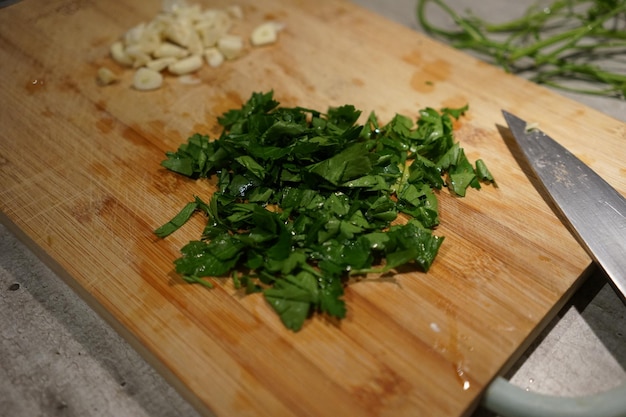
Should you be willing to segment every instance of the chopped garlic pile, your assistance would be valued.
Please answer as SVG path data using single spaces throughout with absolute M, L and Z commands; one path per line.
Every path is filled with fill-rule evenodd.
M 243 19 L 243 10 L 238 6 L 230 6 L 225 9 L 210 9 L 204 10 L 198 5 L 188 5 L 183 1 L 164 0 L 163 9 L 152 21 L 140 24 L 130 29 L 117 41 L 110 46 L 110 54 L 114 61 L 123 66 L 135 69 L 132 86 L 138 90 L 152 90 L 160 88 L 163 82 L 163 71 L 179 76 L 187 76 L 199 70 L 205 63 L 214 68 L 220 66 L 224 61 L 235 59 L 243 54 L 245 41 L 241 36 L 230 33 L 235 21 Z M 266 22 L 259 25 L 250 35 L 250 42 L 254 47 L 274 43 L 282 26 L 274 22 Z M 102 85 L 112 84 L 118 79 L 110 69 L 100 68 L 97 75 L 98 82 Z

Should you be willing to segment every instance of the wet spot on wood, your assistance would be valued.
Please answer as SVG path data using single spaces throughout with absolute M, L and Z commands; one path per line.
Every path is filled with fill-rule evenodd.
M 338 6 L 334 14 L 336 16 L 341 16 L 350 13 L 350 10 L 343 6 Z
M 297 83 L 299 87 L 311 94 L 314 94 L 316 90 L 316 86 L 312 84 L 310 76 L 304 71 L 305 69 L 300 67 L 292 58 L 280 55 L 276 55 L 273 60 L 273 63 L 278 67 L 278 71 L 275 70 L 268 73 L 269 79 L 273 79 L 277 78 L 274 74 L 278 73 L 283 74 L 285 78 Z
M 460 142 L 468 148 L 480 149 L 490 142 L 493 142 L 493 136 L 498 134 L 497 132 L 482 128 L 476 127 L 470 124 L 464 124 L 458 129 L 456 134 Z M 466 149 L 467 152 L 470 149 Z
M 110 117 L 102 117 L 96 122 L 96 126 L 101 133 L 106 134 L 110 132 L 113 128 L 114 124 L 114 119 Z
M 352 84 L 356 86 L 361 87 L 365 85 L 365 83 L 362 79 L 355 77 L 353 78 L 352 79 Z
M 193 180 L 186 177 L 181 176 L 177 175 L 172 175 L 172 173 L 164 168 L 160 167 L 153 175 L 153 181 L 152 186 L 159 192 L 166 195 L 173 194 L 180 190 L 184 183 L 193 182 Z
M 415 72 L 411 80 L 411 88 L 416 91 L 422 93 L 431 93 L 434 89 L 434 85 L 431 81 L 423 79 L 423 74 L 420 72 Z
M 110 178 L 112 177 L 112 173 L 109 168 L 105 165 L 101 163 L 97 162 L 96 162 L 91 165 L 92 171 L 97 177 L 102 178 Z
M 386 367 L 381 369 L 377 375 L 367 384 L 354 388 L 353 395 L 363 402 L 367 404 L 367 407 L 375 411 L 379 411 L 387 404 L 398 400 L 404 397 L 411 388 L 409 383 L 392 370 Z
M 118 203 L 112 196 L 104 196 L 100 198 L 93 198 L 80 202 L 74 206 L 71 210 L 72 215 L 81 223 L 83 224 L 91 222 L 96 217 L 101 217 L 105 214 L 110 213 Z
M 131 127 L 129 126 L 124 129 L 122 133 L 122 137 L 123 137 L 131 142 L 136 145 L 145 146 L 147 141 L 146 139 L 138 129 L 137 127 Z
M 42 78 L 35 78 L 27 81 L 25 85 L 25 89 L 28 95 L 29 94 L 30 95 L 44 91 L 44 90 L 46 86 L 46 81 Z
M 41 116 L 46 117 L 44 118 L 49 118 L 54 116 L 54 112 L 52 111 L 48 108 L 46 108 L 41 112 Z
M 112 42 L 110 36 L 100 36 L 102 37 L 97 37 L 92 40 L 91 39 L 90 45 L 94 48 L 99 48 L 104 46 L 108 47 L 111 43 Z
M 84 224 L 88 223 L 92 220 L 93 214 L 93 208 L 90 202 L 82 202 L 78 204 L 71 208 L 70 213 L 79 223 Z
M 167 129 L 166 124 L 161 120 L 153 120 L 141 125 L 135 124 L 128 126 L 122 130 L 122 136 L 133 144 L 138 146 L 147 147 L 153 144 L 165 143 L 166 144 L 178 144 L 184 140 L 179 132 L 171 129 Z
M 415 91 L 422 93 L 427 93 L 431 92 L 435 89 L 438 82 L 447 81 L 451 73 L 450 64 L 442 59 L 438 59 L 436 60 L 422 63 L 419 69 L 413 73 L 410 84 Z
M 470 102 L 466 97 L 462 96 L 454 96 L 447 99 L 446 99 L 441 102 L 441 106 L 447 108 L 460 108 L 464 106 L 469 104 Z M 463 117 L 468 118 L 469 118 L 470 115 L 466 112 Z
M 210 117 L 212 115 L 213 118 L 221 115 L 230 110 L 235 108 L 239 108 L 243 105 L 244 101 L 239 94 L 235 91 L 230 90 L 217 97 L 214 101 L 215 103 L 211 109 Z
M 419 51 L 415 50 L 406 55 L 403 56 L 402 59 L 405 62 L 411 65 L 417 66 L 421 66 L 423 62 L 421 53 Z
M 96 109 L 100 111 L 107 111 L 107 102 L 103 100 L 98 100 L 94 103 L 96 108 Z
M 157 143 L 164 140 L 166 144 L 172 143 L 176 146 L 187 139 L 193 132 L 185 131 L 184 134 L 177 130 L 169 128 L 162 120 L 153 120 L 146 123 L 149 127 L 148 131 L 143 135 L 149 138 L 151 142 Z
M 289 15 L 283 10 L 279 10 L 279 11 L 267 13 L 264 14 L 264 20 L 269 21 L 277 21 L 283 19 Z

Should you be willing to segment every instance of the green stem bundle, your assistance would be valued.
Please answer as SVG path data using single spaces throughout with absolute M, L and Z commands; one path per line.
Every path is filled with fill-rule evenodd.
M 503 23 L 491 23 L 472 15 L 460 15 L 443 0 L 418 0 L 417 17 L 419 23 L 426 33 L 444 40 L 457 48 L 471 50 L 488 59 L 512 73 L 530 73 L 529 78 L 536 82 L 564 90 L 626 99 L 626 0 L 555 0 L 545 7 L 533 6 L 528 8 L 523 16 Z M 438 7 L 457 25 L 455 29 L 451 30 L 432 24 L 427 14 L 427 7 L 430 3 Z M 613 69 L 606 68 L 610 58 Z

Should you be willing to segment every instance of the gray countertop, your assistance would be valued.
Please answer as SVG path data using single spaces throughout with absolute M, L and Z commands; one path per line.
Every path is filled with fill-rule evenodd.
M 4 227 L 0 225 L 0 417 L 68 416 L 131 416 L 136 417 L 197 416 L 196 412 L 174 389 L 64 283 Z M 514 384 L 533 391 L 569 396 L 589 394 L 607 389 L 626 381 L 626 309 L 600 273 L 594 272 L 508 375 Z M 415 0 L 353 0 L 386 17 L 417 30 L 415 15 Z M 531 1 L 510 1 L 486 0 L 480 3 L 469 0 L 449 0 L 459 11 L 471 6 L 474 12 L 493 20 L 509 17 L 522 11 Z M 626 122 L 626 101 L 568 94 L 572 98 Z M 492 416 L 487 410 L 478 409 L 473 417 Z

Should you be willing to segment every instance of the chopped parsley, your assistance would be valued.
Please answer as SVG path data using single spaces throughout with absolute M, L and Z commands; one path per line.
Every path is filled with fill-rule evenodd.
M 339 318 L 345 317 L 344 288 L 350 276 L 387 272 L 407 264 L 425 272 L 430 268 L 444 239 L 432 233 L 439 223 L 438 201 L 434 191 L 447 187 L 457 196 L 464 196 L 468 187 L 480 188 L 480 181 L 494 182 L 486 166 L 480 159 L 474 168 L 453 136 L 453 119 L 460 117 L 468 108 L 434 110 L 429 108 L 422 109 L 416 122 L 399 114 L 383 126 L 372 112 L 363 125 L 357 123 L 362 113 L 351 105 L 330 108 L 325 112 L 298 107 L 281 107 L 270 92 L 254 93 L 240 109 L 230 110 L 217 119 L 224 131 L 215 140 L 199 133 L 193 135 L 174 152 L 168 152 L 162 166 L 178 174 L 197 179 L 216 177 L 218 190 L 208 198 L 196 197 L 173 218 L 154 232 L 162 239 L 177 230 L 197 211 L 206 216 L 207 224 L 198 240 L 191 241 L 181 249 L 182 256 L 174 261 L 176 271 L 188 282 L 213 287 L 207 277 L 231 277 L 235 286 L 248 293 L 261 292 L 288 329 L 298 331 L 309 316 L 320 313 Z

